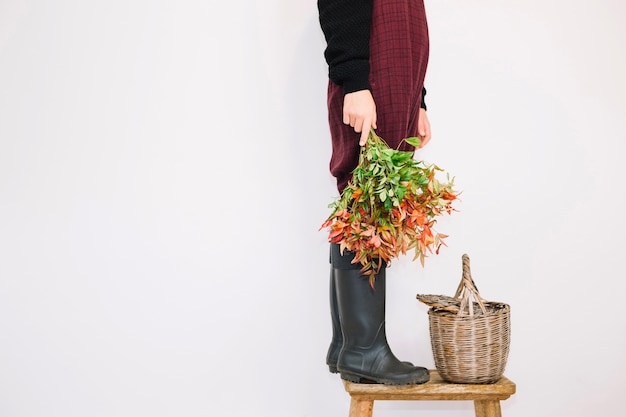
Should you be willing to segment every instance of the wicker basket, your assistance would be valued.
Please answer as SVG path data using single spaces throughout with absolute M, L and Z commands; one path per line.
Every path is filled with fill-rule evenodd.
M 510 305 L 482 300 L 471 276 L 468 255 L 462 255 L 463 273 L 461 281 L 454 297 L 435 295 L 417 295 L 417 299 L 431 307 L 428 313 L 429 317 L 431 343 L 436 367 L 444 381 L 456 383 L 495 383 L 502 377 L 508 357 L 510 342 Z

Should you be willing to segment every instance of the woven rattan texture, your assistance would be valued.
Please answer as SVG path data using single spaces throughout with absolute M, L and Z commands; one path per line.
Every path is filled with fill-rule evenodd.
M 458 383 L 492 383 L 497 381 L 503 376 L 510 349 L 510 305 L 498 302 L 487 302 L 481 298 L 471 276 L 468 256 L 463 254 L 463 275 L 455 297 L 417 294 L 417 299 L 431 307 L 428 313 L 432 348 L 436 367 L 444 381 Z

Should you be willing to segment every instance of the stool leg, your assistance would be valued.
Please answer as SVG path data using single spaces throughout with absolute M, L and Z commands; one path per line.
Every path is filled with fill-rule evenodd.
M 373 407 L 373 400 L 358 400 L 354 398 L 351 398 L 350 411 L 349 417 L 372 417 Z
M 475 413 L 476 417 L 501 417 L 501 413 L 500 402 L 497 400 L 475 400 L 474 403 L 475 409 Z

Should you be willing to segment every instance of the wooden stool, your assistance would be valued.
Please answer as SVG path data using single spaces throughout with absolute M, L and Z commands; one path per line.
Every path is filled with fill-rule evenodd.
M 343 380 L 346 391 L 351 395 L 350 417 L 372 417 L 374 400 L 470 400 L 474 401 L 476 417 L 501 417 L 500 401 L 509 398 L 516 390 L 516 385 L 505 377 L 493 384 L 456 384 L 443 381 L 437 371 L 430 370 L 430 381 L 424 384 L 414 385 L 402 385 L 398 386 L 378 384 L 358 384 Z

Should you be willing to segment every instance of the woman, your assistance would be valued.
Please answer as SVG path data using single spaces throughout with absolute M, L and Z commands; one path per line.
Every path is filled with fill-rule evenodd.
M 358 161 L 359 147 L 364 146 L 371 127 L 394 149 L 413 150 L 403 139 L 419 135 L 423 147 L 430 139 L 431 134 L 424 101 L 425 91 L 423 84 L 428 61 L 429 47 L 428 29 L 423 0 L 318 0 L 319 19 L 327 44 L 324 55 L 329 67 L 328 112 L 332 143 L 330 171 L 336 178 L 339 193 L 345 188 Z M 387 344 L 385 329 L 385 268 L 381 268 L 376 278 L 376 289 L 372 290 L 366 277 L 359 272 L 360 264 L 351 264 L 354 254 L 348 253 L 341 254 L 337 244 L 331 244 L 331 271 L 330 290 L 333 337 L 327 356 L 327 363 L 331 372 L 339 372 L 342 379 L 358 382 L 370 381 L 388 384 L 410 384 L 427 382 L 429 378 L 428 370 L 397 359 Z

